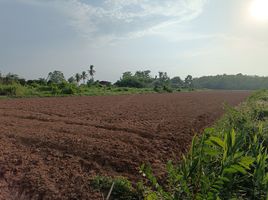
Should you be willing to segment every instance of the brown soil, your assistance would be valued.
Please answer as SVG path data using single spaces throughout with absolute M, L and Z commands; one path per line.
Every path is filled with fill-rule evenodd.
M 157 174 L 161 174 L 168 159 L 178 159 L 181 154 L 186 152 L 188 147 L 195 132 L 199 132 L 204 128 L 209 126 L 223 114 L 223 101 L 236 106 L 248 96 L 250 92 L 236 91 L 221 91 L 217 92 L 202 92 L 167 94 L 156 94 L 92 97 L 45 98 L 0 100 L 0 200 L 21 199 L 101 199 L 101 196 L 90 188 L 89 183 L 95 175 L 125 176 L 133 180 L 137 180 L 141 178 L 138 171 L 140 165 L 145 162 L 150 162 Z

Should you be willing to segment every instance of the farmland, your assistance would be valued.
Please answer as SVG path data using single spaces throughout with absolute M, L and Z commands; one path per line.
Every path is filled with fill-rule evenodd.
M 91 97 L 41 98 L 0 100 L 0 137 L 1 141 L 0 150 L 0 174 L 1 194 L 0 199 L 9 199 L 15 195 L 35 198 L 56 199 L 95 199 L 100 198 L 100 194 L 93 191 L 89 184 L 93 177 L 97 175 L 122 176 L 128 177 L 132 181 L 140 180 L 139 168 L 142 163 L 151 163 L 157 175 L 163 174 L 167 160 L 176 160 L 187 151 L 194 134 L 199 133 L 205 128 L 213 124 L 224 112 L 223 107 L 224 102 L 235 107 L 248 96 L 250 92 L 236 91 L 209 92 L 178 93 L 170 94 L 155 94 Z

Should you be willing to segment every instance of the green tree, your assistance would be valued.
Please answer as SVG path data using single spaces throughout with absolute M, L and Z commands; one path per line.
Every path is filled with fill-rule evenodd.
M 91 78 L 91 81 L 94 82 L 94 76 L 96 72 L 94 68 L 94 65 L 90 65 L 90 69 L 88 71 Z
M 193 88 L 193 79 L 191 75 L 189 75 L 185 78 L 184 85 L 185 83 L 185 87 L 189 88 Z
M 19 78 L 19 76 L 17 74 L 9 73 L 4 77 L 4 82 L 7 83 L 18 82 Z
M 78 84 L 79 84 L 82 78 L 82 75 L 78 73 L 75 74 L 75 79 L 77 83 Z
M 76 80 L 73 76 L 69 78 L 68 80 L 69 84 L 70 82 L 71 84 L 76 82 Z
M 88 75 L 86 72 L 87 71 L 83 71 L 81 75 L 82 81 L 83 79 L 83 84 L 85 84 L 85 80 L 87 79 Z
M 171 87 L 174 88 L 181 88 L 182 87 L 184 82 L 183 81 L 180 77 L 176 76 L 178 77 L 173 77 L 171 80 Z
M 159 74 L 159 78 L 158 78 L 161 85 L 165 85 L 169 84 L 170 79 L 167 74 L 167 72 L 161 72 L 160 70 Z
M 128 71 L 129 72 L 124 72 L 122 76 L 122 79 L 128 79 L 132 78 L 132 73 Z
M 55 83 L 58 84 L 64 82 L 65 80 L 64 74 L 60 71 L 54 70 L 56 71 L 50 72 L 49 73 L 47 78 L 47 82 Z

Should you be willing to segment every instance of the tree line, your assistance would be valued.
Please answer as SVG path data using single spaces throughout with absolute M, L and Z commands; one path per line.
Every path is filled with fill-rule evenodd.
M 20 78 L 18 74 L 8 73 L 7 75 L 3 75 L 0 71 L 0 83 L 3 84 L 7 84 L 18 83 L 22 85 L 28 85 L 37 84 L 41 85 L 52 84 L 57 84 L 66 83 L 75 84 L 79 85 L 83 80 L 83 84 L 93 84 L 94 82 L 94 76 L 96 72 L 95 69 L 94 65 L 90 65 L 90 66 L 89 70 L 85 71 L 80 72 L 82 73 L 77 73 L 66 80 L 63 72 L 56 70 L 52 72 L 49 72 L 47 78 L 42 78 L 31 80 L 27 80 L 23 78 Z
M 253 76 L 245 75 L 244 75 L 240 73 L 236 75 L 225 75 L 227 74 L 212 76 L 205 76 L 198 78 L 194 78 L 193 80 L 193 84 L 195 88 L 219 89 L 234 90 L 250 90 L 263 89 L 267 89 L 268 87 L 268 77 Z
M 98 85 L 121 87 L 138 88 L 152 88 L 156 91 L 163 91 L 161 90 L 170 91 L 184 89 L 215 89 L 238 90 L 245 90 L 268 89 L 268 77 L 252 76 L 240 74 L 232 75 L 225 75 L 227 74 L 212 76 L 203 76 L 199 78 L 194 78 L 189 74 L 184 80 L 178 76 L 170 78 L 167 73 L 161 71 L 156 75 L 152 75 L 150 70 L 146 70 L 133 72 L 128 71 L 123 73 L 120 79 L 113 84 L 108 81 L 99 81 L 94 79 L 96 72 L 94 65 L 90 65 L 89 69 L 75 74 L 67 79 L 64 76 L 63 72 L 56 70 L 52 72 L 49 72 L 47 78 L 41 78 L 32 80 L 28 80 L 21 78 L 16 74 L 9 73 L 5 75 L 0 73 L 0 84 L 10 84 L 15 82 L 24 85 L 32 85 L 36 84 L 40 85 L 63 84 L 61 83 L 76 85 L 76 86 L 85 85 L 87 86 Z
M 189 75 L 183 80 L 178 76 L 171 78 L 168 76 L 167 72 L 158 72 L 158 75 L 154 76 L 151 75 L 151 71 L 150 70 L 147 70 L 143 71 L 137 71 L 133 73 L 129 71 L 123 73 L 122 77 L 116 82 L 115 83 L 116 86 L 120 87 L 124 87 L 145 88 L 153 88 L 157 91 L 160 90 L 164 90 L 168 91 L 174 89 L 189 88 L 193 88 L 193 79 L 191 75 Z

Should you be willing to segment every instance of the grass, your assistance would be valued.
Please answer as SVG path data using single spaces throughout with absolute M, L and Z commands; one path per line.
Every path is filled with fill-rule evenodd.
M 125 178 L 123 177 L 118 177 L 114 179 L 110 177 L 96 176 L 92 182 L 91 183 L 91 187 L 102 193 L 103 196 L 107 197 L 108 194 L 110 189 L 114 182 L 114 186 L 111 194 L 110 199 L 123 200 L 139 200 L 142 195 L 142 193 L 137 189 L 133 187 L 131 182 Z
M 141 172 L 145 178 L 136 188 L 136 192 L 139 196 L 133 196 L 133 199 L 160 200 L 169 200 L 184 199 L 195 200 L 246 199 L 268 199 L 268 134 L 268 92 L 264 90 L 257 92 L 250 97 L 240 106 L 236 108 L 226 107 L 226 113 L 224 117 L 216 123 L 213 127 L 206 129 L 200 137 L 195 136 L 189 149 L 188 154 L 183 157 L 179 164 L 175 164 L 171 161 L 167 162 L 166 177 L 161 180 L 154 176 L 153 171 L 149 165 L 141 165 Z M 113 192 L 117 193 L 116 187 Z M 117 196 L 111 199 L 118 199 Z M 107 187 L 111 184 L 111 180 Z M 97 188 L 98 184 L 94 186 Z

